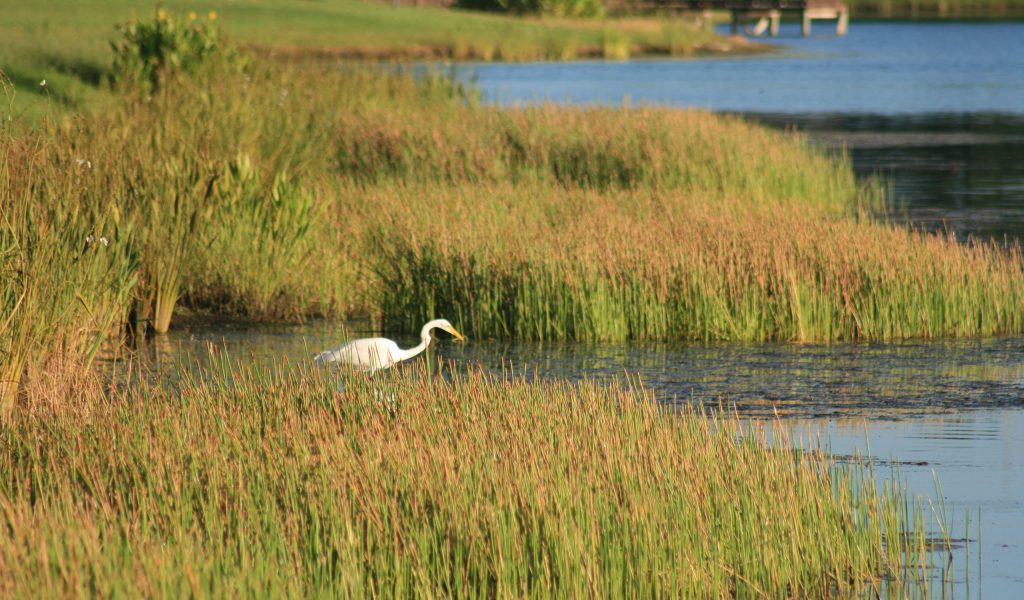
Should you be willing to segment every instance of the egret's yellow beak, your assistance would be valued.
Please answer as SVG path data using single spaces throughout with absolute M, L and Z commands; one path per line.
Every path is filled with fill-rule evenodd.
M 448 330 L 457 340 L 461 341 L 465 341 L 465 340 L 464 336 L 457 331 L 454 327 L 453 327 Z

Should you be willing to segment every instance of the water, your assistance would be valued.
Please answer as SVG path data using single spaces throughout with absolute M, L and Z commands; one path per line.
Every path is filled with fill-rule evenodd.
M 482 63 L 467 67 L 489 100 L 507 104 L 548 100 L 562 102 L 619 104 L 624 100 L 737 112 L 795 114 L 868 114 L 918 116 L 928 114 L 1024 114 L 1024 23 L 853 23 L 848 37 L 836 38 L 828 28 L 817 28 L 813 37 L 801 38 L 796 24 L 783 25 L 781 37 L 765 40 L 785 46 L 781 52 L 765 55 L 711 59 L 646 59 L 622 62 L 589 61 L 561 63 Z
M 813 37 L 801 39 L 797 25 L 784 25 L 777 42 L 786 48 L 772 55 L 713 59 L 471 65 L 459 73 L 474 78 L 488 100 L 504 104 L 550 101 L 592 104 L 651 103 L 740 113 L 773 126 L 799 128 L 827 149 L 847 149 L 858 175 L 882 174 L 891 185 L 891 204 L 897 218 L 931 230 L 951 230 L 960 237 L 1024 238 L 1024 23 L 852 23 L 849 36 L 837 39 L 827 24 L 815 25 Z

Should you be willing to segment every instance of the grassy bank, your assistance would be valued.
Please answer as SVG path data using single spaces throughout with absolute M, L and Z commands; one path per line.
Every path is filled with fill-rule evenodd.
M 133 19 L 151 19 L 158 6 L 179 17 L 194 12 L 202 18 L 213 12 L 229 37 L 263 56 L 332 60 L 568 60 L 580 58 L 622 58 L 649 54 L 683 56 L 704 52 L 752 51 L 757 47 L 738 38 L 725 39 L 696 24 L 691 18 L 562 19 L 523 18 L 465 11 L 400 6 L 355 0 L 306 1 L 302 0 L 170 0 L 162 1 L 106 0 L 84 3 L 73 0 L 56 0 L 39 5 L 0 0 L 0 9 L 6 17 L 0 25 L 0 66 L 19 91 L 13 106 L 15 115 L 29 115 L 36 121 L 50 102 L 52 110 L 97 108 L 109 100 L 103 80 L 112 76 L 109 43 L 117 37 L 113 25 Z
M 473 335 L 531 339 L 870 340 L 1021 333 L 1024 329 L 1024 275 L 1018 250 L 906 231 L 866 216 L 879 201 L 875 189 L 858 187 L 847 164 L 820 154 L 797 137 L 706 113 L 653 108 L 583 109 L 552 107 L 502 109 L 480 105 L 473 92 L 443 76 L 414 77 L 367 68 L 327 69 L 308 64 L 270 65 L 249 62 L 173 78 L 157 89 L 125 87 L 104 113 L 52 120 L 34 131 L 5 128 L 0 143 L 0 182 L 5 190 L 0 231 L 4 255 L 2 345 L 8 387 L 55 357 L 88 366 L 99 344 L 132 323 L 165 331 L 178 304 L 254 318 L 369 317 L 391 329 L 414 331 L 429 317 L 444 315 Z
M 770 449 L 760 437 L 726 416 L 668 412 L 638 387 L 504 382 L 473 373 L 446 381 L 412 370 L 369 384 L 363 378 L 347 379 L 342 393 L 333 379 L 318 373 L 241 370 L 224 365 L 221 371 L 185 381 L 175 392 L 141 386 L 108 396 L 83 385 L 63 394 L 50 384 L 30 400 L 36 410 L 20 412 L 0 426 L 0 517 L 5 533 L 0 549 L 3 596 L 407 595 L 572 596 L 820 596 L 917 586 L 915 571 L 930 564 L 920 507 L 897 492 L 876 490 L 871 475 L 858 467 L 838 467 L 820 453 Z
M 962 246 L 952 239 L 922 235 L 874 223 L 830 218 L 801 205 L 745 206 L 677 193 L 572 191 L 555 193 L 521 187 L 419 192 L 429 205 L 446 204 L 446 222 L 470 222 L 473 226 L 454 228 L 414 216 L 386 199 L 400 232 L 377 242 L 382 280 L 380 306 L 389 328 L 411 331 L 430 314 L 446 314 L 476 336 L 550 340 L 697 340 L 790 341 L 887 340 L 921 337 L 988 335 L 1021 331 L 1022 272 L 1020 251 L 1005 252 L 986 244 Z

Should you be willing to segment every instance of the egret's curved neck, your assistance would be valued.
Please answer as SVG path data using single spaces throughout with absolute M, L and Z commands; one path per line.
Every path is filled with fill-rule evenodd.
M 434 325 L 429 324 L 424 326 L 421 332 L 421 343 L 414 347 L 407 349 L 400 349 L 401 357 L 394 357 L 398 360 L 406 360 L 419 354 L 426 350 L 432 339 L 430 332 Z

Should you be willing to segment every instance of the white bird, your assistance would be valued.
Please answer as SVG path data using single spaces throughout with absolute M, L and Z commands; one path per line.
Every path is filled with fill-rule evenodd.
M 446 319 L 435 319 L 425 324 L 421 331 L 421 344 L 408 349 L 402 349 L 392 340 L 385 338 L 367 338 L 350 341 L 335 349 L 322 352 L 314 357 L 314 361 L 321 366 L 336 361 L 370 373 L 389 368 L 401 361 L 414 357 L 424 351 L 431 342 L 431 329 L 438 328 L 446 331 L 462 342 L 465 338 Z

